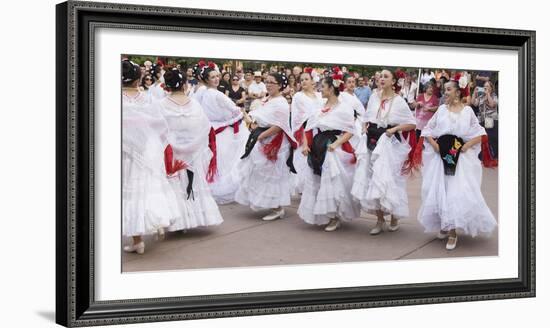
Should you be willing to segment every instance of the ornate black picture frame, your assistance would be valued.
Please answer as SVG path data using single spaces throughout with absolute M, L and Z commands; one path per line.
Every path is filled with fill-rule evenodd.
M 69 1 L 57 5 L 56 55 L 56 147 L 56 205 L 57 211 L 56 322 L 69 327 L 268 314 L 349 309 L 360 308 L 527 297 L 535 297 L 535 32 L 531 31 L 333 18 L 159 7 L 135 5 Z M 519 174 L 518 260 L 519 276 L 514 279 L 499 279 L 378 286 L 362 286 L 339 288 L 199 296 L 188 296 L 154 299 L 130 299 L 111 301 L 97 301 L 94 296 L 94 134 L 94 108 L 93 87 L 94 57 L 94 31 L 99 26 L 149 30 L 185 31 L 299 38 L 336 39 L 349 41 L 503 49 L 517 51 L 519 62 L 518 130 L 519 134 Z

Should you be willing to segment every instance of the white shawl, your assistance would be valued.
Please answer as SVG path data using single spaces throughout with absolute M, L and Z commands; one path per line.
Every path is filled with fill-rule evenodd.
M 416 125 L 416 120 L 413 114 L 405 100 L 401 96 L 397 95 L 387 101 L 383 108 L 381 105 L 380 91 L 375 91 L 369 99 L 367 107 L 363 119 L 364 122 L 376 123 L 379 127 L 386 127 L 389 125 L 412 124 Z
M 297 92 L 293 97 L 291 105 L 291 128 L 293 133 L 299 130 L 305 121 L 322 109 L 325 102 L 321 96 L 321 94 L 315 91 L 315 98 L 309 97 L 303 92 Z
M 203 92 L 200 102 L 199 101 L 214 129 L 221 127 L 230 125 L 242 119 L 243 115 L 240 108 L 228 97 L 217 89 L 209 88 Z
M 280 127 L 291 140 L 295 142 L 290 125 L 290 108 L 286 99 L 282 96 L 278 96 L 273 98 L 269 97 L 267 101 L 263 102 L 259 108 L 251 112 L 250 113 L 250 117 L 257 122 L 260 127 L 265 127 L 276 126 Z
M 170 99 L 166 98 L 156 104 L 166 120 L 169 128 L 169 140 L 174 152 L 174 159 L 181 160 L 190 165 L 189 169 L 193 171 L 193 161 L 209 146 L 209 140 L 210 124 L 202 108 L 198 102 L 190 98 L 188 103 L 182 106 L 174 103 Z
M 448 110 L 447 105 L 440 106 L 422 131 L 422 136 L 429 136 L 436 138 L 448 134 L 455 135 L 461 138 L 466 142 L 478 136 L 486 135 L 486 131 L 480 124 L 473 110 L 470 106 L 465 106 L 459 113 L 453 113 Z
M 158 111 L 152 108 L 149 96 L 145 92 L 141 92 L 134 97 L 131 97 L 123 95 L 122 106 L 122 150 L 130 156 L 135 161 L 144 167 L 151 169 L 153 173 L 160 172 L 163 164 L 163 157 L 164 149 L 168 143 L 168 128 L 165 121 Z
M 311 129 L 318 128 L 323 131 L 330 130 L 339 130 L 355 134 L 356 132 L 355 127 L 354 110 L 349 102 L 339 100 L 335 106 L 327 111 L 323 110 L 319 111 L 309 119 L 305 129 L 306 131 Z

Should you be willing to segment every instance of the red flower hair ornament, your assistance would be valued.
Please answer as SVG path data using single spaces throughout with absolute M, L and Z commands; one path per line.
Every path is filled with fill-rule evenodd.
M 344 89 L 344 80 L 343 82 L 344 77 L 343 73 L 340 71 L 336 73 L 333 73 L 331 76 L 332 80 L 333 79 L 332 83 L 334 87 L 338 89 L 339 91 L 343 91 Z

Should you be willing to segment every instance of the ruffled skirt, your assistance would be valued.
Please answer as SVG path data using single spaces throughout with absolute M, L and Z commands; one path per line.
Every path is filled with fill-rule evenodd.
M 299 194 L 303 192 L 306 178 L 307 174 L 310 169 L 307 163 L 307 156 L 303 156 L 302 149 L 303 148 L 299 147 L 294 151 L 293 162 L 294 166 L 297 173 L 291 175 L 291 182 L 293 189 L 293 195 Z
M 355 168 L 355 164 L 352 163 L 353 155 L 346 153 L 339 148 L 332 152 L 327 152 L 322 168 L 322 172 L 321 176 L 315 175 L 312 170 L 308 165 L 305 175 L 304 188 L 297 213 L 301 219 L 310 224 L 323 225 L 328 223 L 330 219 L 338 216 L 341 220 L 349 221 L 360 216 L 360 204 L 351 198 L 351 190 Z
M 176 176 L 168 178 L 176 196 L 179 205 L 180 215 L 172 225 L 167 230 L 172 231 L 185 230 L 197 227 L 217 225 L 221 224 L 223 220 L 217 204 L 211 194 L 209 186 L 206 180 L 206 175 L 212 152 L 206 147 L 203 152 L 194 159 L 190 165 L 194 174 L 193 181 L 193 193 L 188 197 L 187 193 L 188 177 L 185 170 L 180 170 Z
M 235 201 L 243 205 L 250 206 L 253 210 L 272 209 L 282 206 L 289 206 L 291 203 L 291 193 L 293 188 L 291 184 L 291 173 L 289 168 L 286 163 L 289 155 L 290 147 L 288 140 L 284 139 L 277 155 L 277 161 L 269 161 L 261 149 L 263 145 L 269 143 L 273 136 L 263 141 L 258 141 L 248 156 L 240 161 L 239 174 L 240 185 L 235 195 Z
M 138 236 L 152 234 L 156 233 L 159 228 L 165 228 L 177 220 L 180 215 L 177 203 L 176 197 L 163 171 L 163 167 L 159 165 L 158 172 L 154 172 L 150 168 L 145 166 L 138 160 L 126 152 L 122 153 L 122 172 L 123 176 L 122 197 L 122 232 L 124 236 Z
M 229 127 L 216 135 L 217 167 L 217 174 L 214 178 L 213 182 L 209 184 L 211 189 L 212 195 L 218 204 L 226 204 L 234 201 L 236 191 L 239 185 L 238 174 L 238 167 L 240 159 L 244 152 L 246 142 L 250 133 L 242 121 L 239 127 L 239 132 L 235 135 L 233 128 Z
M 394 137 L 388 137 L 384 134 L 379 139 L 376 147 L 373 151 L 369 151 L 366 147 L 366 142 L 359 145 L 356 153 L 358 161 L 352 188 L 351 193 L 356 200 L 360 202 L 362 208 L 368 213 L 376 215 L 378 211 L 382 211 L 386 215 L 390 214 L 397 219 L 407 218 L 409 216 L 408 199 L 406 187 L 407 177 L 401 174 L 401 170 L 410 150 L 409 144 L 405 142 L 401 142 Z
M 482 170 L 481 164 L 477 156 L 481 150 L 478 144 L 460 155 L 454 176 L 445 175 L 443 163 L 439 154 L 434 151 L 431 145 L 426 142 L 423 152 L 423 159 L 424 165 L 422 169 L 423 179 L 422 184 L 422 202 L 417 218 L 424 227 L 426 232 L 448 231 L 452 229 L 457 229 L 468 235 L 474 236 L 481 235 L 490 235 L 495 228 L 497 223 L 492 213 L 488 207 L 481 192 Z

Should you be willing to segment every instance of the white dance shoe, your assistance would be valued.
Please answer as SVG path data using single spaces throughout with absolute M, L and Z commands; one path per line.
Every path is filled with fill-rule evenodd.
M 338 218 L 331 218 L 329 222 L 325 228 L 324 229 L 325 231 L 330 232 L 337 230 L 341 225 L 341 220 Z
M 385 221 L 383 222 L 377 222 L 376 226 L 370 232 L 371 235 L 377 235 L 383 232 L 387 227 L 387 225 Z
M 143 254 L 145 249 L 145 245 L 143 241 L 141 241 L 141 242 L 137 244 L 124 246 L 124 251 L 129 253 L 133 253 L 134 252 L 141 255 L 142 254 Z
M 439 240 L 443 240 L 447 238 L 448 238 L 449 234 L 449 232 L 447 231 L 439 231 L 437 237 Z
M 164 227 L 163 229 L 162 227 L 157 230 L 157 234 L 154 235 L 155 240 L 159 240 L 161 241 L 165 239 L 165 232 Z
M 394 232 L 399 230 L 400 226 L 399 221 L 396 221 L 395 224 L 391 224 L 390 222 L 390 225 L 388 227 L 388 231 L 390 232 Z
M 448 250 L 452 250 L 455 249 L 457 244 L 458 236 L 449 236 L 448 239 L 446 246 L 447 251 Z
M 284 208 L 282 208 L 278 210 L 273 210 L 273 212 L 263 217 L 262 220 L 266 221 L 270 221 L 275 220 L 280 218 L 284 218 L 285 213 Z

